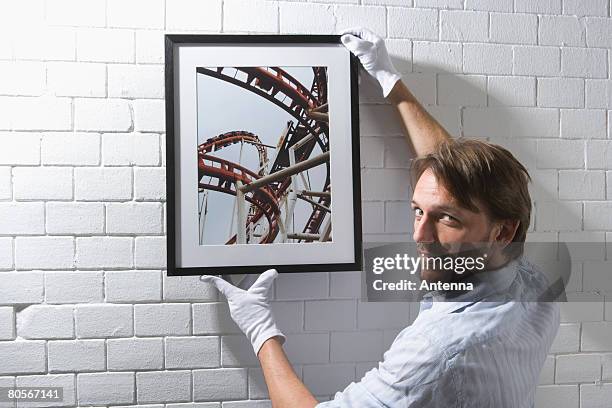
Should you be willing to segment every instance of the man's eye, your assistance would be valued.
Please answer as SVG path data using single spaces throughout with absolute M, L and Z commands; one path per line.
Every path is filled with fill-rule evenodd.
M 448 221 L 455 222 L 459 221 L 457 219 L 448 214 L 443 214 L 441 218 L 446 220 Z
M 413 208 L 415 216 L 422 216 L 423 214 L 422 210 L 420 208 L 416 207 L 414 208 Z

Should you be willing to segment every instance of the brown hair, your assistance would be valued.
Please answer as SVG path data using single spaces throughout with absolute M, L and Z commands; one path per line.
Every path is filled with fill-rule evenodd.
M 435 151 L 413 160 L 411 172 L 413 190 L 416 183 L 425 170 L 430 169 L 438 180 L 458 202 L 461 206 L 474 212 L 479 212 L 476 201 L 483 203 L 489 216 L 493 221 L 510 220 L 519 220 L 519 224 L 511 245 L 506 246 L 506 252 L 512 259 L 523 253 L 523 245 L 530 222 L 531 202 L 527 184 L 531 179 L 527 170 L 508 150 L 498 145 L 474 139 L 459 138 L 445 141 L 438 145 Z

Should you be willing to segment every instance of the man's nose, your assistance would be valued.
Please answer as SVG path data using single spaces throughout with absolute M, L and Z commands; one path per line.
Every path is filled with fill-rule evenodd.
M 416 242 L 430 243 L 435 241 L 435 229 L 431 221 L 427 215 L 423 215 L 419 220 L 415 220 L 413 239 Z

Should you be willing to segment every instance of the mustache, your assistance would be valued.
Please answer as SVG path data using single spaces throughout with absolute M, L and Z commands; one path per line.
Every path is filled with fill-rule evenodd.
M 418 252 L 422 252 L 431 257 L 449 256 L 453 257 L 464 256 L 475 256 L 483 253 L 483 247 L 476 244 L 466 243 L 456 243 L 461 245 L 454 251 L 438 242 L 425 243 L 421 242 L 416 242 L 416 248 Z

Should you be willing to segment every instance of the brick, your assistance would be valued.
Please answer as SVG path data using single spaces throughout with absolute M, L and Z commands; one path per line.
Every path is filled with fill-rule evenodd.
M 517 12 L 539 13 L 546 14 L 561 14 L 561 0 L 515 0 L 515 6 L 514 11 Z
M 84 237 L 76 239 L 76 264 L 77 268 L 129 268 L 133 266 L 132 237 Z
M 73 187 L 72 169 L 65 167 L 55 167 L 46 166 L 42 167 L 21 167 L 13 169 L 14 197 L 17 200 L 71 200 Z
M 479 137 L 516 138 L 530 137 L 537 138 L 558 138 L 559 134 L 559 113 L 557 109 L 544 108 L 510 107 L 470 108 L 463 108 L 463 127 L 464 136 Z
M 612 229 L 612 202 L 585 202 L 584 215 L 584 230 L 608 230 Z M 603 188 L 603 180 L 602 182 L 601 188 Z
M 587 168 L 592 169 L 612 169 L 612 141 L 590 140 L 586 142 L 586 158 Z
M 164 0 L 131 0 L 127 1 L 121 0 L 107 0 L 107 23 L 108 27 L 130 28 L 144 28 L 159 29 L 164 28 Z
M 585 106 L 588 108 L 612 108 L 612 81 L 605 79 L 585 79 L 585 87 L 586 101 Z
M 74 338 L 74 331 L 73 310 L 73 306 L 58 306 L 32 305 L 17 313 L 17 335 L 25 339 L 67 339 Z
M 452 9 L 461 9 L 463 6 L 463 2 L 460 0 L 415 0 L 415 7 L 429 8 Z
M 40 96 L 46 88 L 46 77 L 44 64 L 40 62 L 28 61 L 0 61 L 0 70 L 3 74 L 0 78 L 0 94 L 6 95 L 29 96 Z
M 0 342 L 0 359 L 3 363 L 0 367 L 0 374 L 15 374 L 38 373 L 43 373 L 46 369 L 45 365 L 46 359 L 45 341 L 40 340 L 38 341 L 20 341 Z
M 119 337 L 128 337 L 133 335 L 133 327 L 134 323 L 133 312 L 133 307 L 130 305 L 117 305 L 103 304 L 101 305 L 81 305 L 77 306 L 75 315 L 76 321 L 76 334 L 78 338 L 96 338 Z
M 561 169 L 584 168 L 584 155 L 579 153 L 584 152 L 584 142 L 580 140 L 539 140 L 537 143 L 537 151 L 536 158 L 538 168 L 557 168 Z
M 105 344 L 104 340 L 59 340 L 57 341 L 49 341 L 48 345 L 49 361 L 49 372 L 76 372 L 99 371 L 105 370 Z
M 161 271 L 105 271 L 105 297 L 108 302 L 126 302 L 130 303 L 137 302 L 156 302 L 161 301 L 162 282 Z
M 124 166 L 128 165 L 155 166 L 159 165 L 159 138 L 157 134 L 135 133 L 131 133 L 127 134 L 121 133 L 102 134 L 102 161 L 105 166 Z
M 13 250 L 13 240 L 10 236 L 6 238 L 0 238 L 0 269 L 14 269 Z
M 132 115 L 128 101 L 120 99 L 100 99 L 89 98 L 85 99 L 75 99 L 75 109 L 74 107 L 75 122 L 74 126 L 76 130 L 99 131 L 115 131 L 122 132 L 131 130 L 132 126 Z
M 164 31 L 160 30 L 137 30 L 135 38 L 136 56 L 136 63 L 155 63 L 160 64 L 164 62 Z
M 365 332 L 335 332 L 331 333 L 331 346 L 330 354 L 332 362 L 345 362 L 374 361 L 382 359 L 383 351 L 383 331 L 373 331 Z M 350 347 L 346 346 L 350 343 Z
M 292 273 L 290 274 L 280 274 L 275 281 L 276 288 L 275 295 L 277 300 L 321 299 L 327 298 L 328 292 L 328 273 Z
M 536 44 L 538 35 L 538 16 L 527 14 L 490 13 L 490 39 L 497 43 L 522 44 Z
M 535 106 L 536 102 L 536 82 L 535 78 L 527 77 L 490 76 L 489 76 L 487 85 L 488 101 L 488 106 Z
M 602 49 L 585 48 L 563 47 L 561 51 L 561 75 L 568 77 L 591 78 L 605 78 L 607 75 L 606 50 Z
M 606 172 L 607 185 L 606 190 L 607 188 L 607 197 L 608 201 L 611 197 L 612 199 L 612 171 L 607 171 L 609 172 Z
M 164 94 L 164 73 L 163 66 L 155 65 L 136 65 L 114 64 L 108 66 L 108 96 L 120 98 L 163 98 Z
M 165 101 L 150 99 L 148 100 L 137 100 L 133 102 L 134 116 L 134 130 L 142 132 L 164 132 L 166 128 L 165 117 Z
M 181 335 L 187 335 L 191 334 L 191 316 L 190 305 L 186 304 L 152 304 L 148 305 L 142 304 L 134 305 L 134 320 L 135 336 Z
M 164 358 L 163 341 L 161 338 L 126 338 L 124 339 L 109 339 L 107 342 L 107 362 L 109 371 L 149 370 L 162 370 Z
M 138 201 L 157 201 L 166 199 L 166 169 L 157 167 L 136 167 L 134 170 L 134 198 Z
M 384 139 L 377 137 L 360 137 L 361 166 L 362 168 L 367 167 L 382 168 L 384 165 Z
M 444 41 L 475 42 L 482 42 L 488 40 L 489 22 L 489 16 L 487 12 L 472 11 L 442 10 L 440 13 L 440 40 Z
M 219 32 L 221 30 L 222 22 L 221 18 L 222 14 L 222 0 L 212 0 L 205 3 L 197 0 L 184 0 L 182 1 L 172 1 L 166 2 L 166 29 L 175 31 L 182 30 L 198 30 Z
M 106 232 L 114 234 L 145 234 L 149 233 L 153 234 L 162 232 L 161 223 L 162 208 L 160 203 L 131 203 L 108 203 L 106 206 Z
M 98 168 L 77 168 L 74 170 L 75 188 L 75 199 L 79 201 L 101 201 L 130 200 L 132 197 L 132 171 L 128 168 L 117 168 L 102 167 Z
M 350 383 L 354 381 L 355 373 L 355 369 L 353 364 L 315 365 L 304 365 L 303 372 L 304 382 L 314 395 L 328 395 L 344 389 Z
M 304 304 L 300 301 L 272 301 L 270 305 L 277 324 L 284 333 L 294 333 L 303 331 L 304 321 Z
M 4 272 L 0 274 L 0 304 L 10 305 L 39 303 L 43 301 L 44 286 L 43 279 L 43 274 L 40 272 Z
M 243 368 L 224 368 L 220 369 L 193 370 L 193 392 L 195 401 L 243 399 L 247 397 L 247 370 Z
M 413 72 L 426 72 L 430 73 L 435 72 L 451 72 L 458 73 L 462 72 L 462 44 L 438 42 L 440 43 L 432 43 L 413 41 Z M 503 57 L 499 52 L 496 56 Z
M 35 234 L 40 234 L 44 233 L 44 203 L 17 203 L 7 202 L 5 203 L 0 203 L 0 234 L 22 235 Z
M 556 199 L 551 201 L 536 201 L 536 208 L 535 227 L 537 231 L 556 231 L 565 230 L 574 231 L 581 230 L 582 226 L 582 204 L 578 202 L 561 202 Z
M 86 133 L 56 133 L 50 132 L 42 134 L 41 153 L 42 164 L 47 165 L 68 165 L 75 166 L 100 165 L 100 137 L 98 134 Z M 65 147 L 70 146 L 70 148 Z
M 508 45 L 486 44 L 477 44 L 467 43 L 463 45 L 463 70 L 465 73 L 486 74 L 511 74 L 513 62 L 512 47 Z
M 18 133 L 0 132 L 0 139 L 4 141 L 0 150 L 0 164 L 5 165 L 40 165 L 40 140 L 41 138 L 39 134 L 23 133 Z M 9 140 L 11 141 L 9 143 L 5 142 Z
M 550 385 L 554 383 L 555 369 L 555 356 L 551 356 L 547 356 L 539 376 L 538 385 Z
M 436 74 L 432 73 L 408 73 L 403 75 L 402 80 L 414 95 L 422 104 L 429 105 L 435 105 L 436 87 Z
M 11 340 L 15 338 L 15 333 L 16 332 L 15 325 L 15 315 L 13 307 L 0 307 L 0 340 Z
M 382 200 L 386 201 L 395 200 L 409 200 L 409 169 L 364 169 L 362 172 L 362 197 L 366 200 Z
M 281 34 L 289 34 L 293 33 L 308 34 L 330 34 L 335 33 L 335 19 L 332 5 L 314 4 L 300 4 L 281 2 L 279 6 L 280 25 L 279 29 Z M 304 19 L 305 14 L 309 16 L 309 19 Z
M 177 368 L 199 368 L 218 367 L 220 362 L 219 347 L 219 337 L 191 337 L 187 338 L 171 337 L 166 338 L 165 345 L 165 367 L 168 369 Z
M 557 76 L 561 74 L 560 51 L 558 47 L 528 46 L 517 47 L 514 49 L 513 66 L 513 74 L 518 75 L 545 76 Z
M 78 303 L 99 302 L 103 301 L 103 276 L 102 272 L 74 271 L 76 272 L 49 272 L 45 274 L 45 301 L 48 303 Z
M 0 200 L 10 200 L 12 197 L 12 180 L 11 167 L 0 167 Z
M 479 10 L 490 11 L 509 12 L 513 12 L 513 0 L 502 0 L 494 2 L 491 2 L 487 0 L 465 0 L 465 10 Z
M 319 301 L 305 301 L 305 326 L 306 330 L 345 330 L 354 329 L 356 324 L 355 318 L 356 312 L 355 300 L 323 300 Z
M 91 405 L 114 404 L 130 404 L 134 402 L 135 392 L 135 378 L 134 373 L 96 373 L 92 374 L 80 374 L 77 376 L 78 398 L 79 405 Z
M 286 334 L 287 340 L 283 346 L 290 362 L 293 364 L 299 364 L 324 363 L 329 361 L 329 352 L 330 342 L 328 333 L 301 333 L 297 334 Z
M 75 61 L 76 37 L 73 29 L 65 27 L 21 27 L 20 29 L 16 29 L 12 38 L 14 55 L 15 59 L 55 61 Z
M 396 109 L 388 105 L 360 105 L 359 113 L 360 119 L 360 135 L 365 136 L 398 135 L 403 135 L 404 131 L 401 126 L 400 117 Z
M 48 131 L 59 130 L 71 130 L 72 126 L 72 104 L 70 98 L 59 98 L 48 96 L 38 98 L 34 97 L 18 97 L 12 98 L 11 115 L 12 126 L 13 130 L 44 130 Z M 38 113 L 32 116 L 32 112 Z
M 581 407 L 605 407 L 609 402 L 612 398 L 612 384 L 580 384 L 580 393 Z
M 586 109 L 574 110 L 569 110 L 561 109 L 561 137 L 566 138 L 573 138 L 586 139 L 599 138 L 606 139 L 606 114 L 605 110 Z
M 246 3 L 239 0 L 230 0 L 223 3 L 223 26 L 224 32 L 238 31 L 243 32 L 274 33 L 278 32 L 278 9 L 276 5 L 266 2 L 260 0 Z
M 264 378 L 261 368 L 248 368 L 248 389 L 249 398 L 254 399 L 269 398 L 267 387 Z M 298 366 L 295 370 L 299 379 L 301 376 L 301 367 Z
M 560 384 L 565 383 L 591 382 L 601 379 L 601 367 L 600 356 L 595 354 L 584 354 L 582 355 L 561 355 L 556 357 L 556 366 L 555 375 L 556 383 Z
M 602 171 L 578 171 L 572 170 L 566 171 L 562 170 L 559 174 L 559 199 L 590 200 L 605 199 L 605 173 Z
M 385 217 L 384 208 L 384 202 L 363 202 L 362 205 L 362 227 L 365 232 L 369 233 L 384 232 L 384 215 Z
M 388 36 L 391 38 L 405 38 L 419 40 L 438 40 L 439 33 L 438 18 L 438 11 L 425 9 L 412 9 L 406 8 L 388 7 L 388 25 L 389 29 Z
M 561 406 L 569 408 L 579 408 L 579 391 L 577 385 L 547 385 L 545 386 L 539 386 L 536 388 L 535 401 L 535 406 L 540 407 L 557 407 Z
M 93 0 L 85 4 L 81 1 L 77 0 L 55 0 L 53 1 L 47 1 L 46 17 L 48 24 L 57 25 L 103 27 L 106 23 L 106 0 Z
M 356 298 L 361 292 L 361 271 L 352 272 L 334 273 L 330 275 L 330 298 Z
M 224 367 L 255 367 L 259 366 L 259 362 L 254 352 L 253 347 L 248 339 L 243 335 L 226 335 L 221 338 L 221 365 Z
M 586 46 L 586 36 L 584 26 L 577 17 L 569 16 L 547 16 L 545 15 L 540 17 L 539 32 L 539 43 L 543 45 L 576 46 Z
M 105 64 L 93 63 L 57 62 L 55 63 L 49 63 L 47 69 L 47 78 L 49 90 L 56 96 L 98 97 L 106 97 L 106 68 Z
M 200 281 L 198 276 L 168 276 L 163 273 L 163 278 L 164 282 L 163 287 L 164 292 L 162 297 L 166 301 L 178 302 L 187 301 L 214 301 L 218 300 L 218 290 L 211 284 Z
M 104 205 L 99 203 L 57 202 L 46 202 L 46 232 L 52 234 L 96 234 L 103 233 L 104 227 Z
M 338 33 L 339 32 L 344 29 L 352 28 L 359 25 L 366 26 L 372 31 L 381 35 L 385 35 L 387 31 L 386 26 L 386 9 L 383 7 L 373 7 L 361 5 L 336 5 L 335 7 L 334 14 L 337 20 L 336 25 Z M 259 10 L 255 14 L 261 14 Z M 227 8 L 227 2 L 225 2 L 226 10 Z
M 408 303 L 402 302 L 367 302 L 357 301 L 357 315 L 358 323 L 357 327 L 360 329 L 376 329 L 403 328 L 409 325 L 409 317 L 410 312 Z
M 437 99 L 439 105 L 479 106 L 486 106 L 487 102 L 486 87 L 487 77 L 478 75 L 450 75 L 438 74 L 438 84 L 437 88 L 438 92 Z
M 607 381 L 605 380 L 610 380 L 612 377 L 612 354 L 604 354 L 601 356 L 602 360 L 602 380 Z
M 584 99 L 584 81 L 580 79 L 556 78 L 539 78 L 537 82 L 537 102 L 538 106 L 547 107 L 572 108 L 579 108 L 583 107 Z
M 198 335 L 242 333 L 241 331 L 232 319 L 230 315 L 228 306 L 226 302 L 217 302 L 211 303 L 193 304 L 193 334 Z
M 608 48 L 612 47 L 612 40 L 610 39 L 612 35 L 612 25 L 610 19 L 608 18 L 587 17 L 585 20 L 586 32 L 586 43 L 588 47 L 597 47 Z
M 561 323 L 559 329 L 550 350 L 550 353 L 567 353 L 578 352 L 579 348 L 580 324 L 572 323 Z
M 563 0 L 563 13 L 566 14 L 580 16 L 586 16 L 590 15 L 599 16 L 608 16 L 608 0 L 594 0 L 587 2 L 579 0 Z
M 227 402 L 223 404 L 227 408 L 272 408 L 272 404 L 270 400 L 262 401 L 254 401 L 248 400 L 250 401 L 237 401 Z
M 136 379 L 137 401 L 140 404 L 153 403 L 159 402 L 164 403 L 171 401 L 175 402 L 191 400 L 191 371 L 183 371 L 142 372 L 136 373 Z
M 77 32 L 76 49 L 78 61 L 117 63 L 130 63 L 134 62 L 135 47 L 134 44 L 134 34 L 132 30 L 116 29 L 103 29 L 96 28 L 92 29 L 82 29 Z
M 59 375 L 44 375 L 16 377 L 16 387 L 33 387 L 37 388 L 44 387 L 59 387 L 63 389 L 63 397 L 62 401 L 54 402 L 46 401 L 35 403 L 30 402 L 30 403 L 23 404 L 29 407 L 38 407 L 42 408 L 59 407 L 71 407 L 75 405 L 75 397 L 76 393 L 75 386 L 74 374 L 63 374 Z M 20 403 L 18 406 L 22 406 Z

